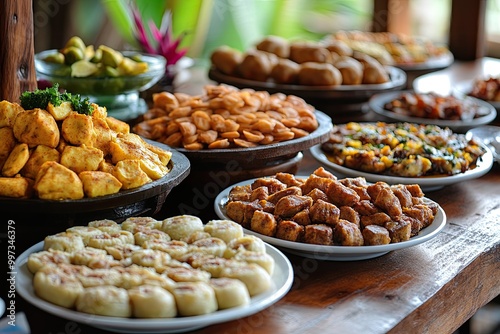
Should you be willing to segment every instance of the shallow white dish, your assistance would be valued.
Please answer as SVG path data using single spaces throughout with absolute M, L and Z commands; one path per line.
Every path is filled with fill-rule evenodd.
M 363 177 L 369 182 L 383 181 L 389 184 L 419 184 L 423 191 L 432 191 L 440 189 L 445 186 L 472 179 L 478 178 L 489 172 L 493 164 L 493 156 L 491 151 L 488 147 L 484 146 L 486 152 L 478 162 L 477 167 L 464 173 L 448 176 L 435 176 L 410 178 L 384 175 L 369 173 L 348 168 L 341 166 L 330 161 L 322 150 L 320 145 L 316 145 L 309 150 L 316 160 L 325 165 L 326 168 L 334 172 L 337 176 L 352 177 Z
M 438 212 L 432 224 L 424 229 L 416 236 L 407 241 L 385 245 L 367 246 L 330 246 L 309 244 L 284 240 L 278 238 L 266 236 L 244 228 L 245 233 L 257 236 L 264 241 L 288 252 L 305 257 L 318 260 L 339 261 L 354 261 L 370 259 L 381 256 L 395 250 L 402 249 L 417 245 L 435 237 L 446 225 L 446 215 L 443 209 L 438 204 Z M 252 179 L 237 183 L 223 190 L 216 198 L 214 204 L 214 208 L 217 215 L 220 219 L 230 219 L 226 214 L 225 205 L 227 202 L 230 190 L 235 186 L 250 184 L 257 179 Z M 299 178 L 307 178 L 307 176 L 295 176 Z M 432 201 L 426 198 L 425 200 Z
M 422 118 L 396 113 L 384 108 L 385 104 L 399 97 L 402 93 L 411 91 L 394 91 L 392 92 L 388 92 L 377 94 L 371 97 L 368 103 L 369 107 L 376 113 L 395 121 L 437 125 L 441 127 L 447 127 L 456 132 L 464 132 L 471 128 L 487 124 L 494 120 L 497 115 L 496 109 L 489 103 L 479 99 L 471 97 L 466 97 L 482 108 L 489 111 L 483 116 L 469 120 L 448 120 L 438 119 Z
M 470 139 L 474 137 L 477 141 L 478 140 L 488 147 L 492 152 L 494 159 L 497 163 L 500 163 L 500 126 L 485 125 L 487 126 L 483 126 L 471 129 L 466 133 L 466 138 Z
M 115 332 L 124 333 L 177 333 L 189 331 L 215 324 L 237 319 L 254 314 L 272 305 L 282 298 L 291 288 L 293 281 L 293 268 L 286 256 L 273 246 L 266 244 L 266 250 L 275 261 L 275 268 L 272 278 L 273 284 L 269 290 L 252 298 L 249 305 L 218 311 L 205 315 L 164 319 L 143 319 L 100 316 L 83 313 L 61 307 L 41 299 L 35 295 L 32 283 L 32 275 L 27 268 L 27 261 L 29 254 L 43 250 L 43 241 L 31 247 L 20 255 L 16 261 L 16 270 L 18 274 L 16 282 L 16 290 L 26 301 L 43 310 L 56 316 L 91 326 Z
M 472 81 L 462 81 L 464 82 L 455 83 L 452 88 L 453 93 L 458 94 L 464 96 L 469 96 L 472 90 L 474 82 Z M 500 111 L 500 101 L 482 100 L 490 104 L 498 111 Z

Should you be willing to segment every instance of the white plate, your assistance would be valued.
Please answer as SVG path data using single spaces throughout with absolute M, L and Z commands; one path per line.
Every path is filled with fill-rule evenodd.
M 464 132 L 471 128 L 487 124 L 494 120 L 497 115 L 497 111 L 491 104 L 479 99 L 468 97 L 466 98 L 470 99 L 476 104 L 489 111 L 483 116 L 469 120 L 446 120 L 438 119 L 422 118 L 401 114 L 385 109 L 384 106 L 388 103 L 401 96 L 402 93 L 407 93 L 412 91 L 396 91 L 392 92 L 389 92 L 377 94 L 371 97 L 368 103 L 369 107 L 376 113 L 395 121 L 437 125 L 441 127 L 447 127 L 456 132 Z
M 177 333 L 189 331 L 210 325 L 237 319 L 254 314 L 272 305 L 282 298 L 289 290 L 293 282 L 293 268 L 286 256 L 273 246 L 266 244 L 266 252 L 271 255 L 275 262 L 275 268 L 272 278 L 273 284 L 269 290 L 252 298 L 249 305 L 218 311 L 205 315 L 164 319 L 141 319 L 112 317 L 92 315 L 64 308 L 51 303 L 37 297 L 34 292 L 32 282 L 33 275 L 28 270 L 26 265 L 29 254 L 43 250 L 43 241 L 33 246 L 20 255 L 16 261 L 17 278 L 16 285 L 17 292 L 27 301 L 37 307 L 47 312 L 63 318 L 98 328 L 121 333 Z
M 312 258 L 319 260 L 340 261 L 353 261 L 370 259 L 381 256 L 395 250 L 402 249 L 417 245 L 435 237 L 446 225 L 446 215 L 443 209 L 438 204 L 438 212 L 432 224 L 420 231 L 420 233 L 407 241 L 385 245 L 365 246 L 330 246 L 309 244 L 284 240 L 278 238 L 266 236 L 244 228 L 246 234 L 252 234 L 259 237 L 264 241 L 291 253 L 305 257 Z M 235 186 L 250 184 L 257 179 L 252 179 L 237 183 L 223 190 L 216 198 L 214 204 L 214 208 L 216 213 L 220 219 L 231 219 L 226 215 L 225 204 L 227 203 L 230 190 Z M 307 176 L 295 176 L 299 178 L 307 178 Z M 428 201 L 432 200 L 424 198 Z
M 413 178 L 392 176 L 369 173 L 348 168 L 341 166 L 330 161 L 322 150 L 320 145 L 316 145 L 309 150 L 315 159 L 326 166 L 330 170 L 334 172 L 337 176 L 352 177 L 363 177 L 369 182 L 374 183 L 378 181 L 382 181 L 391 184 L 418 184 L 424 192 L 437 190 L 442 188 L 445 186 L 472 179 L 478 178 L 489 172 L 493 164 L 493 156 L 491 150 L 487 147 L 483 145 L 486 152 L 478 162 L 477 167 L 464 173 L 462 173 L 450 176 L 439 176 L 417 177 Z
M 454 62 L 454 55 L 449 51 L 439 56 L 431 57 L 424 62 L 416 63 L 418 62 L 405 64 L 403 63 L 397 63 L 393 65 L 407 72 L 415 71 L 419 71 L 436 70 L 448 67 Z
M 474 84 L 472 81 L 462 81 L 464 82 L 455 83 L 452 88 L 452 90 L 455 94 L 459 94 L 464 96 L 468 96 L 471 92 Z M 491 101 L 483 100 L 486 102 L 490 104 L 498 111 L 500 111 L 500 101 Z

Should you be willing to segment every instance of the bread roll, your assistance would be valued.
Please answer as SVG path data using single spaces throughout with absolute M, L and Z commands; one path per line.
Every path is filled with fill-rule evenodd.
M 235 49 L 231 48 L 227 46 L 220 46 L 213 51 L 210 58 L 212 63 L 216 69 L 225 74 L 230 75 L 235 75 L 237 70 L 238 65 L 242 62 L 243 56 L 241 52 Z
M 279 59 L 276 65 L 272 69 L 270 74 L 270 78 L 274 80 L 276 83 L 283 84 L 293 84 L 297 82 L 298 73 L 300 68 L 299 64 L 291 60 L 287 59 Z
M 227 245 L 227 248 L 225 254 L 225 258 L 230 258 L 240 251 L 244 250 L 256 252 L 261 253 L 266 253 L 266 248 L 264 242 L 259 238 L 255 236 L 251 235 L 245 235 L 242 237 L 231 240 Z
M 225 277 L 230 278 L 237 279 L 243 282 L 246 286 L 251 297 L 252 296 L 257 295 L 267 290 L 271 285 L 271 278 L 267 271 L 260 266 L 254 263 L 250 263 L 243 266 L 226 267 L 221 270 L 220 277 Z
M 127 290 L 113 286 L 98 286 L 86 288 L 79 296 L 76 301 L 76 310 L 82 312 L 99 315 L 121 317 L 130 317 L 132 314 L 132 308 Z
M 36 273 L 39 269 L 48 264 L 56 264 L 63 263 L 70 264 L 71 257 L 71 253 L 55 250 L 49 250 L 47 251 L 42 251 L 35 253 L 30 254 L 28 258 L 27 265 L 28 270 L 32 273 Z
M 214 290 L 218 305 L 218 309 L 226 309 L 230 308 L 249 304 L 250 300 L 250 296 L 245 284 L 239 280 L 235 279 L 227 278 L 212 278 L 209 283 Z
M 300 41 L 298 42 L 292 42 L 290 45 L 290 54 L 289 59 L 299 64 L 302 64 L 307 62 L 324 63 L 332 63 L 332 56 L 329 50 L 324 47 L 318 43 L 306 41 Z
M 162 221 L 162 225 L 161 230 L 165 232 L 170 235 L 172 239 L 179 240 L 187 237 L 193 233 L 199 231 L 203 231 L 203 224 L 202 220 L 198 217 L 189 215 L 180 215 L 178 216 L 171 217 Z
M 271 53 L 272 53 L 281 58 L 288 58 L 290 53 L 290 44 L 285 38 L 277 36 L 268 36 L 262 40 L 256 45 L 256 49 L 261 51 L 265 51 Z
M 207 314 L 214 312 L 218 309 L 217 299 L 216 299 L 214 290 L 208 283 L 202 282 L 183 282 L 177 284 L 177 285 L 172 292 L 175 298 L 179 315 L 184 316 L 191 316 Z
M 85 245 L 81 236 L 74 233 L 66 232 L 62 232 L 54 235 L 50 235 L 44 238 L 44 250 L 50 250 L 48 249 L 57 250 L 68 252 L 73 252 L 85 248 Z
M 301 64 L 298 74 L 298 83 L 302 85 L 321 86 L 334 86 L 342 84 L 342 75 L 340 71 L 331 64 L 327 63 L 306 62 L 306 63 Z
M 210 220 L 204 227 L 204 231 L 209 233 L 213 237 L 219 238 L 223 240 L 223 241 L 227 243 L 234 239 L 239 238 L 243 236 L 243 230 L 242 226 L 235 222 L 230 220 Z
M 171 318 L 177 316 L 177 309 L 173 295 L 166 290 L 158 286 L 152 285 L 142 285 L 128 290 L 129 297 L 132 305 L 132 316 L 139 318 Z
M 152 229 L 161 229 L 162 223 L 162 221 L 159 221 L 151 217 L 130 217 L 126 219 L 126 220 L 122 222 L 121 227 L 124 230 L 126 230 L 130 232 L 134 233 L 138 232 L 136 230 L 139 226 L 148 227 Z
M 342 84 L 347 85 L 357 85 L 362 84 L 363 78 L 363 72 L 364 68 L 362 63 L 351 57 L 341 57 L 336 61 L 334 65 L 340 72 L 342 76 Z
M 37 270 L 33 279 L 33 285 L 35 294 L 42 299 L 63 307 L 69 308 L 73 308 L 77 299 L 83 291 L 84 289 L 81 283 L 75 276 L 66 274 L 57 267 L 53 266 L 46 266 L 44 270 Z
M 108 219 L 102 219 L 100 220 L 95 220 L 88 223 L 88 226 L 91 227 L 97 228 L 104 232 L 110 233 L 111 234 L 118 233 L 121 231 L 121 227 L 119 224 L 112 220 Z
M 278 61 L 275 55 L 263 51 L 253 50 L 248 50 L 245 54 L 241 62 L 238 67 L 238 72 L 242 78 L 258 81 L 266 81 L 268 78 L 274 65 Z

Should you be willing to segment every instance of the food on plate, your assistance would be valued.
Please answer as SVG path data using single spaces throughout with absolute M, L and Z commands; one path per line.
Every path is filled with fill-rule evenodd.
M 319 127 L 313 107 L 297 96 L 280 94 L 270 94 L 265 91 L 256 91 L 249 89 L 240 90 L 232 86 L 220 85 L 209 85 L 205 87 L 205 93 L 198 96 L 192 96 L 180 93 L 174 93 L 164 92 L 153 94 L 153 106 L 144 116 L 144 120 L 133 127 L 133 132 L 150 139 L 164 143 L 172 147 L 179 147 L 189 150 L 218 149 L 252 147 L 277 143 L 307 136 Z
M 132 217 L 120 224 L 108 219 L 92 221 L 86 226 L 75 226 L 57 234 L 45 237 L 43 250 L 28 255 L 27 268 L 33 275 L 33 285 L 35 293 L 38 297 L 55 304 L 81 312 L 106 316 L 146 318 L 168 318 L 201 315 L 249 304 L 251 296 L 256 296 L 268 290 L 272 283 L 271 276 L 275 267 L 274 258 L 267 253 L 264 242 L 256 237 L 243 235 L 241 226 L 232 220 L 212 220 L 204 224 L 198 217 L 180 215 L 158 221 L 150 217 Z M 180 230 L 182 224 L 191 225 Z M 155 248 L 155 241 L 163 247 Z M 121 230 L 115 231 L 117 225 Z
M 0 134 L 2 138 L 0 145 L 0 197 L 35 198 L 50 200 L 77 200 L 85 197 L 92 198 L 115 194 L 122 190 L 136 188 L 163 177 L 169 173 L 171 152 L 150 144 L 136 134 L 130 133 L 129 124 L 107 116 L 106 109 L 76 95 L 60 93 L 57 85 L 50 88 L 23 93 L 20 98 L 21 104 L 5 101 L 0 101 Z
M 325 43 L 342 42 L 343 48 L 348 47 L 355 51 L 362 52 L 375 58 L 385 65 L 400 65 L 407 64 L 422 63 L 434 58 L 443 56 L 449 52 L 445 46 L 440 46 L 429 40 L 406 35 L 387 32 L 377 32 L 349 31 L 342 30 L 327 36 L 324 40 Z
M 468 98 L 462 99 L 452 95 L 442 95 L 432 92 L 427 93 L 403 92 L 401 95 L 385 103 L 383 108 L 398 114 L 415 117 L 423 118 L 447 120 L 462 120 L 466 121 L 483 116 L 489 113 L 489 109 L 479 104 L 472 99 Z
M 59 69 L 58 75 L 62 76 L 83 77 L 108 77 L 131 76 L 142 74 L 148 70 L 148 63 L 139 60 L 139 58 L 127 57 L 120 52 L 105 45 L 101 45 L 96 48 L 92 45 L 86 45 L 81 38 L 77 36 L 73 36 L 68 40 L 63 48 L 54 52 L 44 57 L 43 60 L 49 63 L 58 64 L 67 66 Z
M 349 168 L 365 172 L 404 177 L 417 177 L 443 175 L 455 175 L 473 169 L 487 150 L 473 139 L 466 139 L 465 135 L 455 133 L 451 130 L 434 125 L 428 125 L 408 123 L 361 123 L 351 122 L 346 124 L 334 126 L 328 142 L 322 144 L 321 148 L 329 160 L 336 164 Z
M 255 47 L 242 52 L 224 45 L 215 49 L 211 56 L 211 62 L 214 68 L 227 75 L 263 82 L 269 81 L 279 84 L 296 84 L 308 86 L 330 86 L 368 84 L 379 84 L 391 81 L 387 71 L 380 61 L 369 55 L 353 51 L 347 44 L 337 41 L 316 42 L 312 41 L 289 41 L 279 36 L 268 36 L 256 43 Z
M 472 89 L 469 93 L 470 96 L 478 98 L 487 101 L 493 101 L 495 102 L 500 101 L 500 77 L 491 77 L 484 79 L 476 79 L 473 83 Z
M 419 185 L 389 185 L 383 181 L 369 185 L 363 177 L 339 179 L 321 167 L 320 167 L 307 177 L 296 177 L 292 174 L 278 173 L 272 176 L 259 178 L 245 185 L 236 186 L 230 189 L 225 207 L 226 215 L 246 228 L 264 235 L 294 242 L 332 246 L 358 246 L 381 245 L 406 241 L 417 234 L 433 222 L 438 208 L 437 204 L 426 200 Z M 248 240 L 244 245 L 252 244 L 252 248 L 258 247 L 258 242 Z M 290 188 L 294 188 L 293 192 L 288 192 Z

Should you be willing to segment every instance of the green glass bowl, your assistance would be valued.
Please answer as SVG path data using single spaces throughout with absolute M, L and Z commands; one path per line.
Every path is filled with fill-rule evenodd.
M 35 67 L 38 80 L 46 80 L 53 84 L 58 83 L 60 88 L 72 93 L 79 94 L 83 96 L 109 96 L 126 94 L 145 90 L 149 88 L 159 81 L 165 75 L 166 62 L 165 58 L 161 56 L 131 51 L 120 51 L 125 57 L 134 57 L 139 56 L 143 62 L 148 63 L 148 71 L 138 75 L 114 77 L 108 76 L 90 77 L 70 77 L 71 69 L 69 65 L 53 63 L 43 60 L 49 55 L 59 51 L 54 49 L 40 52 L 35 55 Z

